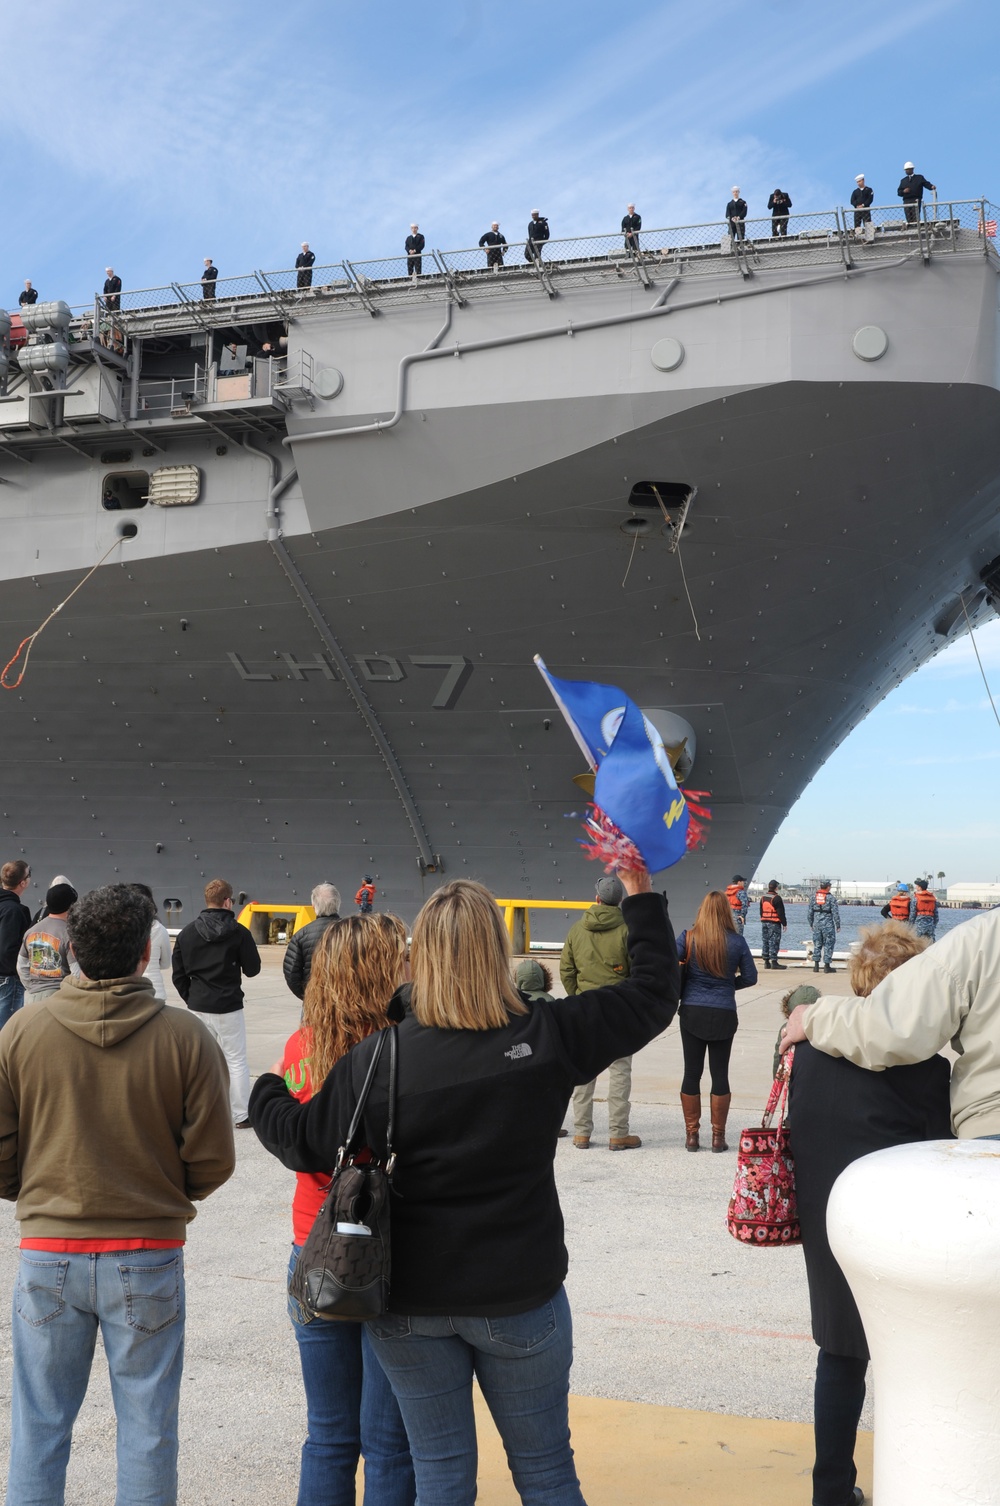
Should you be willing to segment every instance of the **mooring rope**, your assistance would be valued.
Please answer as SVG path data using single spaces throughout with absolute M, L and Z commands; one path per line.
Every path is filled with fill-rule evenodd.
M 963 611 L 979 668 L 995 719 L 1000 728 L 1000 716 L 985 671 L 979 652 L 972 626 L 966 606 L 963 593 L 960 597 Z
M 17 689 L 22 683 L 27 670 L 30 653 L 35 641 L 52 620 L 85 584 L 108 557 L 121 543 L 123 539 L 117 538 L 96 563 L 65 598 L 52 610 L 36 630 L 21 641 L 15 653 L 0 673 L 0 687 L 9 691 Z M 21 657 L 22 653 L 24 657 L 20 672 L 16 680 L 8 684 L 8 675 Z

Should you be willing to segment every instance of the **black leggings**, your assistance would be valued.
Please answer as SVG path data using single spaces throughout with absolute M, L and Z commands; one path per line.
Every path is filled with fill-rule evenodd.
M 683 1052 L 684 1070 L 681 1092 L 686 1095 L 695 1095 L 700 1093 L 706 1050 L 708 1054 L 712 1094 L 718 1096 L 730 1093 L 728 1070 L 733 1037 L 706 1042 L 691 1034 L 681 1024 L 680 1031 Z

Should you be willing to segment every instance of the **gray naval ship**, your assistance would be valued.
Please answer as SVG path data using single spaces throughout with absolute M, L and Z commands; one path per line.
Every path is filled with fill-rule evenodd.
M 586 899 L 597 874 L 577 847 L 581 758 L 531 661 L 538 652 L 555 674 L 615 683 L 643 707 L 688 786 L 711 791 L 711 835 L 665 879 L 681 921 L 705 890 L 752 872 L 784 815 L 828 755 L 886 692 L 1000 601 L 997 209 L 978 201 L 926 204 L 912 223 L 893 205 L 856 228 L 847 212 L 791 217 L 784 237 L 748 221 L 744 241 L 720 224 L 547 243 L 539 260 L 512 244 L 501 266 L 480 249 L 275 273 L 101 296 L 83 309 L 45 302 L 0 320 L 1 663 L 61 605 L 3 677 L 5 856 L 27 855 L 40 882 L 63 870 L 79 885 L 132 878 L 150 882 L 176 924 L 198 911 L 204 879 L 220 874 L 260 903 L 306 902 L 313 883 L 329 877 L 349 895 L 365 873 L 405 916 L 443 879 L 473 875 L 513 899 Z

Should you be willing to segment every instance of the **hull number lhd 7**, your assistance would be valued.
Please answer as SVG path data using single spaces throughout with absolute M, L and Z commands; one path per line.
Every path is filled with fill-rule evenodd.
M 407 678 L 407 669 L 419 671 L 440 670 L 444 676 L 435 682 L 435 693 L 431 704 L 434 709 L 453 710 L 472 671 L 474 665 L 463 655 L 415 654 L 402 657 L 380 654 L 355 654 L 354 660 L 361 678 L 368 683 L 397 683 Z M 233 651 L 226 655 L 240 678 L 245 681 L 265 682 L 288 678 L 303 681 L 312 673 L 331 681 L 338 678 L 333 665 L 323 653 L 315 653 L 311 657 L 299 658 L 289 652 L 280 652 L 277 656 L 288 671 L 284 676 L 270 671 L 251 671 L 242 657 Z

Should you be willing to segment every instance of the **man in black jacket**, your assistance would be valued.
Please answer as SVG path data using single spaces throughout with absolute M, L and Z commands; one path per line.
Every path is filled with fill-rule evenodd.
M 857 185 L 851 196 L 850 202 L 854 210 L 854 226 L 856 230 L 871 222 L 870 207 L 873 203 L 874 195 L 872 188 L 866 185 L 864 175 L 857 175 L 855 180 Z
M 622 220 L 621 226 L 624 237 L 625 250 L 637 253 L 640 249 L 638 235 L 642 225 L 641 216 L 636 212 L 634 204 L 628 204 L 626 213 Z
M 772 213 L 772 238 L 780 236 L 787 236 L 788 228 L 788 218 L 792 203 L 790 196 L 779 188 L 776 188 L 769 197 L 767 207 Z
M 306 289 L 312 286 L 312 270 L 315 260 L 315 254 L 311 251 L 309 243 L 301 243 L 301 251 L 297 256 L 295 262 L 297 277 L 296 281 L 298 289 Z
M 251 978 L 261 972 L 261 958 L 250 932 L 238 924 L 233 914 L 233 887 L 224 880 L 214 879 L 205 886 L 205 907 L 196 919 L 181 930 L 175 943 L 172 960 L 173 984 L 191 1011 L 197 1015 L 222 1048 L 229 1069 L 231 1109 L 235 1128 L 250 1127 L 247 1115 L 250 1086 L 241 973 Z
M 106 278 L 103 289 L 105 306 L 108 311 L 118 311 L 120 307 L 120 298 L 122 287 L 122 281 L 120 276 L 116 275 L 112 267 L 106 267 Z
M 484 233 L 479 240 L 479 247 L 487 247 L 487 266 L 497 273 L 504 264 L 504 253 L 508 243 L 499 228 L 498 221 L 492 221 L 490 230 Z
M 36 303 L 38 296 L 37 290 L 33 287 L 30 279 L 25 281 L 24 288 L 19 297 L 19 304 L 21 307 L 34 305 Z
M 341 900 L 339 889 L 326 881 L 314 887 L 311 896 L 311 903 L 317 918 L 294 933 L 287 945 L 283 965 L 283 974 L 288 987 L 299 999 L 303 999 L 310 974 L 312 960 L 316 947 L 330 925 L 339 918 Z
M 410 232 L 405 241 L 405 249 L 407 256 L 407 274 L 412 277 L 420 276 L 422 272 L 422 254 L 425 244 L 425 237 L 419 230 L 418 224 L 414 223 L 410 225 Z
M 31 923 L 30 911 L 21 901 L 21 896 L 30 885 L 31 871 L 27 861 L 19 859 L 4 864 L 0 870 L 0 1029 L 22 1007 L 24 996 L 23 986 L 17 972 L 17 960 L 23 938 Z
M 746 234 L 745 225 L 748 209 L 746 201 L 741 197 L 739 186 L 733 186 L 731 200 L 726 204 L 725 215 L 730 235 L 734 239 L 744 239 Z
M 219 274 L 211 257 L 204 257 L 204 270 L 201 277 L 202 295 L 202 300 L 213 300 L 216 296 L 216 286 Z
M 550 233 L 547 218 L 541 216 L 539 210 L 533 209 L 527 228 L 526 253 L 526 260 L 541 262 L 543 245 L 549 238 Z
M 914 224 L 919 219 L 924 188 L 935 193 L 937 188 L 921 174 L 915 174 L 913 162 L 907 162 L 904 166 L 904 175 L 896 192 L 903 201 L 904 213 L 907 221 Z

